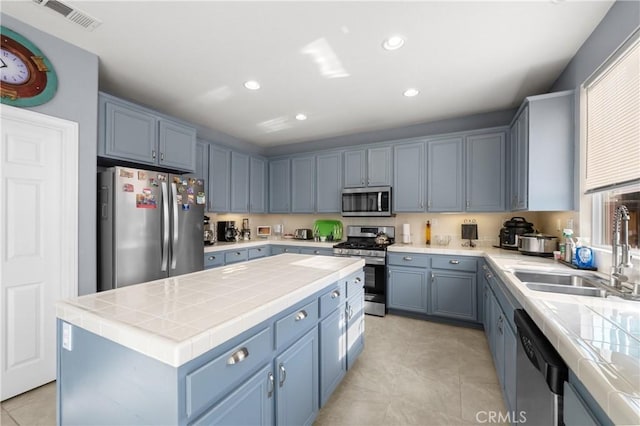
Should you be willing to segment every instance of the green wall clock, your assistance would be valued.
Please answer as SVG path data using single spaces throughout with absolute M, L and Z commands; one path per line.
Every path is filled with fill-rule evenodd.
M 0 26 L 0 102 L 19 107 L 29 107 L 43 104 L 52 99 L 57 89 L 58 81 L 55 71 L 51 63 L 37 46 L 19 34 L 3 26 Z

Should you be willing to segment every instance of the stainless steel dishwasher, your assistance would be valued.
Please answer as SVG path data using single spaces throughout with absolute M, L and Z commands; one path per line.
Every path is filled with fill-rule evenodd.
M 517 396 L 516 401 L 517 411 L 526 417 L 526 426 L 542 425 L 547 426 L 553 426 L 563 425 L 563 387 L 568 375 L 567 366 L 548 340 L 524 310 L 520 309 L 514 311 L 514 319 L 518 333 L 517 360 Z

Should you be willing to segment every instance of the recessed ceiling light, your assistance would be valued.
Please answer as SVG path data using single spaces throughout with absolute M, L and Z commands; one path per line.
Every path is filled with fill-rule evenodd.
M 257 81 L 253 80 L 249 80 L 244 83 L 244 87 L 250 90 L 256 90 L 260 89 L 261 86 L 260 85 Z
M 383 48 L 387 50 L 394 50 L 398 49 L 403 46 L 404 42 L 403 38 L 399 36 L 394 36 L 387 38 L 383 43 Z
M 306 115 L 302 113 L 299 113 L 295 116 L 296 120 L 303 121 L 307 119 L 307 117 Z
M 419 94 L 419 90 L 418 90 L 414 88 L 409 88 L 411 89 L 404 90 L 406 91 L 402 94 L 406 97 L 413 97 Z

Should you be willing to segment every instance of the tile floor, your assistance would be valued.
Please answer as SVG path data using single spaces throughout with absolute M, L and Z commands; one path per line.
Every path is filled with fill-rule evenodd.
M 498 411 L 506 413 L 492 360 L 483 331 L 481 331 L 388 315 L 384 318 L 366 316 L 365 350 L 318 416 L 315 426 L 336 425 L 461 425 L 478 424 L 487 417 L 481 412 Z M 55 425 L 55 382 L 2 402 L 0 426 L 26 425 Z

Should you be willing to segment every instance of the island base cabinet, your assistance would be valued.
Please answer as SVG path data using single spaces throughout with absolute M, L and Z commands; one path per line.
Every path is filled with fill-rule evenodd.
M 320 346 L 321 350 L 320 357 L 320 408 L 324 405 L 345 375 L 347 367 L 346 364 L 346 343 L 344 338 L 345 332 L 345 313 L 341 306 L 332 312 L 329 316 L 320 322 L 319 327 Z
M 102 337 L 57 319 L 57 373 L 56 389 L 58 397 L 57 425 L 86 425 L 98 423 L 128 425 L 143 425 L 178 424 L 178 395 L 176 370 L 168 365 L 125 347 L 114 343 Z M 63 348 L 63 326 L 71 339 L 70 349 Z
M 317 327 L 313 329 L 302 337 L 275 359 L 276 383 L 276 425 L 311 425 L 317 416 L 319 400 L 318 395 L 318 348 Z
M 258 426 L 269 426 L 274 424 L 274 395 L 275 385 L 273 373 L 269 364 L 254 375 L 208 412 L 191 424 L 196 425 L 214 425 L 237 426 L 253 425 Z
M 346 310 L 347 320 L 346 340 L 347 344 L 347 370 L 351 369 L 357 358 L 362 352 L 364 348 L 364 291 L 362 290 L 349 297 Z

